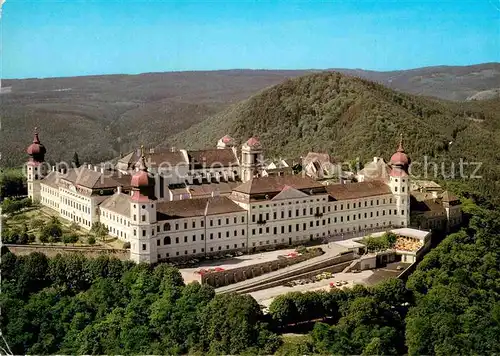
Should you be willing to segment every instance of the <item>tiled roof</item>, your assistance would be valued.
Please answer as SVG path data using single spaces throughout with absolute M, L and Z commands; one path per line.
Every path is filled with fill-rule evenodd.
M 326 189 L 328 193 L 333 199 L 338 200 L 345 200 L 363 198 L 374 196 L 384 195 L 391 194 L 391 191 L 388 185 L 380 181 L 369 181 L 367 182 L 362 182 L 342 184 L 337 184 L 327 185 Z
M 130 175 L 122 175 L 116 172 L 103 172 L 91 170 L 85 167 L 81 167 L 73 169 L 69 169 L 66 174 L 61 174 L 60 178 L 68 181 L 74 184 L 88 188 L 96 189 L 111 188 L 119 186 L 130 187 Z
M 206 210 L 206 215 L 213 215 L 246 211 L 228 198 L 223 196 L 216 196 L 207 198 L 191 199 L 165 202 L 157 204 L 158 220 L 165 220 L 183 218 L 200 216 L 204 216 Z
M 129 217 L 130 215 L 130 195 L 122 193 L 117 193 L 105 199 L 100 205 L 100 207 L 110 210 L 118 214 L 123 215 Z
M 289 186 L 299 190 L 305 189 L 324 188 L 322 184 L 317 182 L 311 178 L 300 175 L 285 175 L 281 176 L 271 176 L 254 178 L 240 185 L 233 190 L 235 191 L 252 195 L 253 194 L 280 193 L 285 186 Z
M 219 183 L 193 184 L 188 186 L 188 190 L 192 197 L 197 197 L 209 195 L 215 191 L 221 194 L 231 194 L 232 190 L 241 184 L 241 182 L 221 182 Z
M 54 188 L 58 188 L 59 173 L 56 171 L 51 171 L 46 177 L 41 180 L 41 183 L 44 184 L 48 185 Z
M 302 198 L 307 197 L 309 196 L 305 193 L 294 188 L 289 186 L 285 186 L 282 191 L 272 198 L 273 201 L 291 199 Z
M 442 200 L 439 198 L 420 200 L 423 196 L 419 196 L 417 199 L 412 193 L 412 198 L 410 201 L 411 203 L 410 208 L 412 213 L 423 213 L 427 215 L 445 214 L 446 211 L 442 204 Z
M 146 154 L 145 156 L 146 160 L 146 164 L 149 168 L 150 166 L 157 167 L 161 165 L 167 165 L 174 166 L 188 163 L 185 158 L 182 152 L 178 151 L 173 152 L 171 151 L 155 151 L 155 153 Z
M 191 166 L 197 169 L 204 167 L 227 167 L 238 166 L 238 162 L 233 150 L 229 148 L 225 149 L 218 149 L 213 149 L 197 150 L 191 151 L 187 151 L 190 166 Z

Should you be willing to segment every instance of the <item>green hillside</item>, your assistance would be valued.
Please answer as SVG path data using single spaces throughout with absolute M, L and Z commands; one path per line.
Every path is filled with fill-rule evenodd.
M 497 168 L 500 149 L 500 100 L 465 102 L 460 103 L 416 96 L 397 92 L 375 83 L 334 72 L 325 72 L 288 80 L 235 105 L 175 136 L 168 144 L 180 147 L 199 148 L 214 144 L 223 134 L 229 134 L 240 142 L 254 135 L 260 137 L 268 156 L 297 157 L 310 151 L 324 151 L 345 160 L 351 160 L 359 157 L 363 162 L 376 155 L 389 159 L 391 153 L 395 150 L 400 132 L 404 135 L 406 148 L 414 162 L 430 162 L 439 163 L 438 170 L 441 174 L 441 163 L 444 162 L 444 174 L 449 175 L 451 169 L 450 162 L 456 162 L 455 171 L 461 157 L 464 161 L 484 163 L 478 173 L 488 178 L 487 185 L 483 179 L 471 184 L 485 194 L 496 193 L 496 181 L 499 177 Z

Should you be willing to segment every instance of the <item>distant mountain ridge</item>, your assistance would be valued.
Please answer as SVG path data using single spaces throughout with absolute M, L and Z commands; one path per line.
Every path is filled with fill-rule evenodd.
M 2 124 L 0 136 L 1 165 L 18 165 L 26 160 L 24 149 L 32 138 L 32 131 L 35 126 L 40 127 L 40 135 L 49 152 L 47 156 L 55 160 L 69 160 L 76 150 L 82 161 L 98 162 L 131 150 L 142 144 L 153 146 L 166 142 L 169 138 L 247 98 L 264 89 L 283 82 L 287 79 L 319 72 L 318 70 L 228 70 L 222 71 L 151 73 L 136 75 L 112 75 L 40 79 L 2 80 L 2 86 L 11 88 L 10 92 L 0 93 Z M 392 72 L 379 72 L 343 69 L 339 71 L 378 82 L 397 90 L 449 99 L 464 100 L 477 92 L 500 87 L 500 63 L 488 63 L 463 67 L 434 67 Z

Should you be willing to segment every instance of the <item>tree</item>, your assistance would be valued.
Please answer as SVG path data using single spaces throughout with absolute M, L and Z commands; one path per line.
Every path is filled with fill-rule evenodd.
M 99 222 L 95 222 L 92 226 L 91 231 L 95 236 L 95 237 L 100 239 L 104 241 L 108 233 L 109 232 L 107 228 L 104 224 Z
M 78 168 L 78 167 L 82 166 L 80 164 L 79 157 L 77 153 L 78 152 L 74 152 L 73 159 L 72 164 L 73 162 L 74 167 Z
M 89 235 L 87 239 L 88 244 L 90 245 L 94 245 L 96 242 L 96 240 L 94 236 L 90 235 Z
M 7 169 L 0 172 L 0 197 L 6 198 L 10 197 L 27 196 L 26 178 L 21 169 Z

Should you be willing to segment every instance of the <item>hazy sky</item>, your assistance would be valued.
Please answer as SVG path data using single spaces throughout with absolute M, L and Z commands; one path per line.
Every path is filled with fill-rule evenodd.
M 379 70 L 401 69 L 442 64 L 461 65 L 500 61 L 500 0 L 378 1 L 327 0 L 323 1 L 222 1 L 84 0 L 7 0 L 3 7 L 2 24 L 2 78 L 69 76 L 77 75 L 241 68 L 292 69 L 345 67 Z

